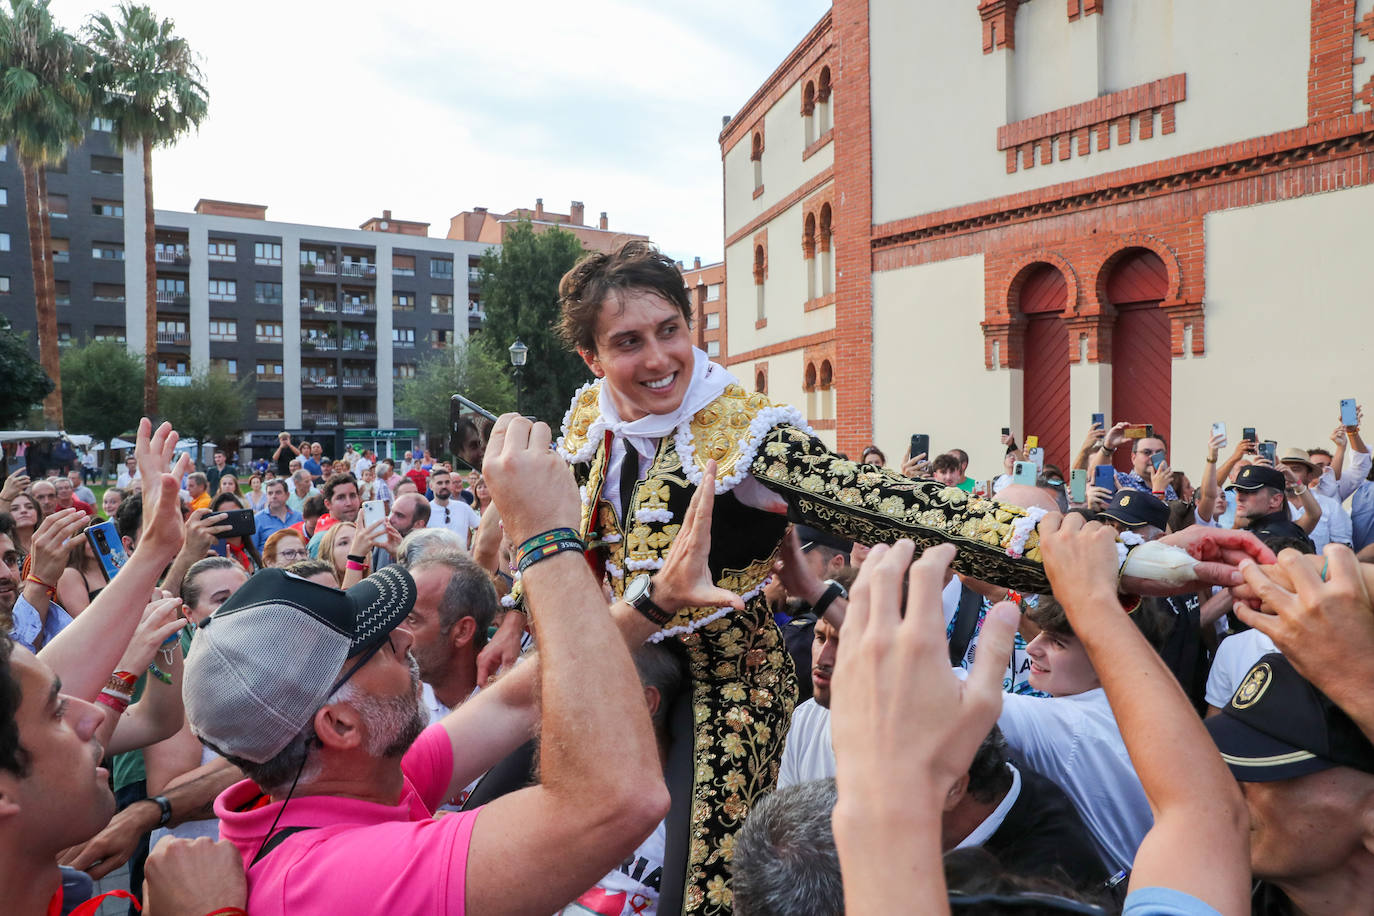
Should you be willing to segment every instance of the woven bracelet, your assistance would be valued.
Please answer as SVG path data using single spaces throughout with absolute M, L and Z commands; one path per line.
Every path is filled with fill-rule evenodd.
M 542 560 L 561 552 L 568 551 L 576 551 L 581 552 L 585 551 L 585 546 L 581 540 L 574 537 L 556 540 L 522 554 L 518 564 L 518 571 L 523 574 L 529 567 Z
M 562 527 L 549 530 L 532 537 L 523 542 L 516 550 L 517 560 L 523 559 L 526 555 L 540 548 L 559 541 L 574 540 L 581 541 L 579 534 L 574 528 Z

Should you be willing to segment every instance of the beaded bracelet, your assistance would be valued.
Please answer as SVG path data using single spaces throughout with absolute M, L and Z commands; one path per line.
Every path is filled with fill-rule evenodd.
M 576 551 L 583 552 L 586 547 L 580 539 L 574 537 L 552 541 L 530 551 L 522 554 L 518 564 L 518 571 L 523 574 L 529 567 L 540 561 L 563 551 Z
M 519 546 L 516 551 L 517 562 L 523 560 L 525 556 L 543 547 L 559 541 L 574 540 L 580 542 L 579 532 L 571 528 L 563 527 L 549 530 L 528 539 Z

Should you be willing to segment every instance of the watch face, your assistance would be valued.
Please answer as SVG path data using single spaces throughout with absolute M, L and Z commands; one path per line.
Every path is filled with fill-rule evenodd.
M 650 576 L 646 574 L 641 574 L 630 581 L 624 593 L 623 598 L 628 603 L 633 604 L 645 596 L 649 592 Z

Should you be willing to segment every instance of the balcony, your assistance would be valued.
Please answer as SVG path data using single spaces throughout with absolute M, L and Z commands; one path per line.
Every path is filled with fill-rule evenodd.
M 369 302 L 354 302 L 344 301 L 340 307 L 340 312 L 345 315 L 366 316 L 375 316 L 376 312 L 376 307 L 375 303 Z
M 183 331 L 156 331 L 156 341 L 160 345 L 164 344 L 184 346 L 189 345 L 189 334 Z
M 338 427 L 338 417 L 336 413 L 329 411 L 303 410 L 301 415 L 303 423 L 312 424 L 318 427 Z
M 302 352 L 332 352 L 339 350 L 339 342 L 336 338 L 317 336 L 313 337 L 303 336 L 301 346 Z
M 156 290 L 156 302 L 160 305 L 185 306 L 189 306 L 189 295 L 184 292 L 177 292 L 165 290 Z
M 283 382 L 283 376 L 281 373 L 261 372 L 254 375 L 255 380 L 260 383 L 275 383 L 279 384 Z
M 157 264 L 181 267 L 189 266 L 190 260 L 189 254 L 172 250 L 155 250 L 155 260 Z
M 337 303 L 332 300 L 317 300 L 301 299 L 300 304 L 303 312 L 312 312 L 324 314 L 332 314 L 337 313 L 338 309 Z
M 271 409 L 262 409 L 260 408 L 257 413 L 258 422 L 279 421 L 284 420 L 284 411 Z
M 300 271 L 301 275 L 329 276 L 338 276 L 338 265 L 334 263 L 318 261 L 316 262 L 305 262 L 300 265 Z
M 346 337 L 341 340 L 341 347 L 344 351 L 363 352 L 375 352 L 377 348 L 377 344 L 375 340 L 367 340 Z
M 375 279 L 376 273 L 376 266 L 372 264 L 345 262 L 339 268 L 339 275 L 346 278 L 365 279 Z
M 405 340 L 401 340 L 393 339 L 393 349 L 411 349 L 415 348 L 415 342 L 413 339 Z
M 468 268 L 468 281 L 470 286 L 480 285 L 481 281 L 481 270 L 474 268 Z
M 375 388 L 376 384 L 375 378 L 362 376 L 344 376 L 341 381 L 343 389 L 349 389 L 354 390 L 358 389 Z
M 322 376 L 303 376 L 302 381 L 303 387 L 312 388 L 333 389 L 338 387 L 338 380 L 336 376 L 330 375 Z
M 343 424 L 347 426 L 372 427 L 376 425 L 377 417 L 376 413 L 365 413 L 345 412 L 343 415 Z

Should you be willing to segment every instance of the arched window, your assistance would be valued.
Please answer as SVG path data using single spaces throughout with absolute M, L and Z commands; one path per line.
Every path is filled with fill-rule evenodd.
M 817 385 L 818 372 L 814 363 L 808 362 L 805 371 L 803 388 L 806 395 L 806 414 L 808 419 L 820 419 Z
M 766 268 L 766 254 L 762 244 L 756 246 L 754 254 L 754 266 L 753 270 L 756 293 L 756 320 L 761 321 L 765 319 L 764 283 Z
M 833 370 L 829 360 L 823 360 L 820 369 L 818 382 L 820 406 L 820 419 L 835 419 L 835 396 L 833 384 Z
M 807 300 L 809 301 L 816 298 L 817 281 L 815 266 L 813 261 L 816 251 L 816 241 L 817 225 L 815 213 L 808 212 L 805 217 L 802 247 L 807 279 Z
M 1171 426 L 1171 379 L 1172 357 L 1170 319 L 1159 306 L 1168 293 L 1168 270 L 1159 255 L 1147 248 L 1130 248 L 1116 255 L 1109 262 L 1101 298 L 1115 309 L 1116 317 L 1112 332 L 1112 420 L 1153 425 L 1156 431 L 1167 440 Z M 1128 449 L 1117 452 L 1117 466 L 1124 470 L 1130 467 Z
M 1068 282 L 1058 268 L 1043 262 L 1027 267 L 1014 308 L 1027 318 L 1024 342 L 1023 400 L 1024 434 L 1038 436 L 1046 461 L 1063 467 L 1070 456 L 1070 385 L 1068 332 L 1062 314 L 1067 305 Z
M 829 66 L 824 66 L 821 71 L 818 78 L 816 124 L 818 137 L 831 129 L 833 123 L 832 118 L 833 89 L 831 81 L 831 72 Z
M 762 132 L 756 131 L 752 138 L 751 155 L 755 192 L 763 188 L 762 163 L 762 158 L 764 146 Z
M 816 137 L 815 123 L 816 89 L 814 82 L 808 81 L 805 86 L 802 95 L 802 112 L 804 132 L 804 145 L 809 146 L 815 141 Z
M 832 211 L 828 202 L 821 205 L 817 234 L 817 247 L 820 255 L 816 260 L 817 279 L 816 286 L 821 297 L 833 292 L 834 286 L 832 240 Z
M 761 369 L 756 372 L 755 389 L 758 393 L 767 394 L 767 376 L 765 371 Z

